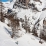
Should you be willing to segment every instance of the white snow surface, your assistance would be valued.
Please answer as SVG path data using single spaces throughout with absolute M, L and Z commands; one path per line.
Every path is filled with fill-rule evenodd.
M 0 46 L 17 46 L 13 41 L 12 37 L 11 39 L 10 36 L 11 35 L 9 35 L 4 27 L 8 28 L 9 27 L 5 24 L 1 22 L 0 23 Z
M 46 0 L 41 0 L 42 4 L 39 2 L 33 1 L 35 0 L 30 0 L 30 4 L 31 3 L 35 4 L 35 7 L 40 11 L 42 11 L 43 8 L 46 8 Z M 3 2 L 5 6 L 6 7 L 12 9 L 13 9 L 13 6 L 16 1 L 16 0 L 11 1 L 13 2 L 6 1 L 8 2 Z
M 29 9 L 18 8 L 18 7 L 15 9 L 13 8 L 14 3 L 16 0 L 13 0 L 12 2 L 3 2 L 4 3 L 4 5 L 6 8 L 5 9 L 6 13 L 8 8 L 9 9 L 9 8 L 12 9 L 14 12 L 17 12 L 17 16 L 18 16 L 18 18 L 22 18 L 22 19 L 25 19 L 25 14 L 27 16 L 27 18 L 29 18 L 29 21 L 28 21 L 30 25 L 30 28 L 32 32 L 32 29 L 33 29 L 34 25 L 37 22 L 38 19 L 40 19 L 40 21 L 43 20 L 46 17 L 46 10 L 45 11 L 42 11 L 43 8 L 45 8 L 46 5 L 45 4 L 46 1 L 45 0 L 41 0 L 42 4 L 40 2 L 36 2 L 36 1 L 31 0 L 30 3 L 34 3 L 36 8 L 37 7 L 38 10 L 40 10 L 40 12 L 34 11 L 30 7 Z M 42 24 L 42 21 L 40 25 L 44 25 Z M 6 19 L 6 23 L 8 23 Z M 32 19 L 32 16 L 34 19 Z M 9 6 L 11 6 L 9 7 Z M 34 20 L 34 19 L 36 19 Z M 31 24 L 32 23 L 32 24 Z
M 46 46 L 46 42 L 44 41 L 43 44 L 39 43 L 39 38 L 36 37 L 31 34 L 29 34 L 27 33 L 27 34 L 25 34 L 22 37 L 16 39 L 12 39 L 9 34 L 7 33 L 7 30 L 5 28 L 8 28 L 9 29 L 9 27 L 5 24 L 1 22 L 0 22 L 0 46 Z M 17 44 L 18 41 L 18 44 Z M 5 28 L 4 28 L 5 27 Z
M 43 44 L 39 43 L 39 38 L 36 37 L 31 34 L 25 34 L 25 30 L 23 28 L 20 27 L 21 28 L 21 32 L 18 33 L 21 34 L 23 32 L 23 34 L 25 34 L 25 35 L 22 36 L 20 38 L 17 38 L 17 39 L 13 39 L 10 37 L 10 35 L 5 28 L 7 28 L 9 30 L 9 27 L 7 25 L 1 22 L 0 22 L 0 46 L 46 46 L 46 42 L 44 41 Z M 34 3 L 36 8 L 37 7 L 37 9 L 42 12 L 33 12 L 31 8 L 30 9 L 22 9 L 22 8 L 19 8 L 17 7 L 16 9 L 13 9 L 13 5 L 14 5 L 14 3 L 16 0 L 13 0 L 13 2 L 9 2 L 9 1 L 8 2 L 3 2 L 5 7 L 5 10 L 7 12 L 7 9 L 11 8 L 10 9 L 13 9 L 14 11 L 17 12 L 17 15 L 19 18 L 23 18 L 24 19 L 25 15 L 27 16 L 27 18 L 29 18 L 30 20 L 29 20 L 29 23 L 32 23 L 32 24 L 30 24 L 31 25 L 31 30 L 34 25 L 37 22 L 38 19 L 40 19 L 40 22 L 39 22 L 41 26 L 43 26 L 43 23 L 42 22 L 43 22 L 43 20 L 46 17 L 46 10 L 45 11 L 42 11 L 43 8 L 46 8 L 46 0 L 41 0 L 42 1 L 42 4 L 40 4 L 39 2 L 36 2 L 34 3 L 34 1 L 32 0 L 32 2 L 31 3 Z M 34 17 L 35 18 L 35 20 L 31 18 Z M 18 41 L 18 44 L 15 43 Z M 8 23 L 7 20 L 5 22 Z M 41 30 L 38 30 L 38 32 Z M 42 28 L 40 27 L 40 28 Z M 23 31 L 24 31 L 24 32 Z

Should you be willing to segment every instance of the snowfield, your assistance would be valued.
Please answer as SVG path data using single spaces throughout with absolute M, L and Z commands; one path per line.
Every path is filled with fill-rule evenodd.
M 0 23 L 0 46 L 46 46 L 46 42 L 44 40 L 43 44 L 39 43 L 40 38 L 39 40 L 39 38 L 32 35 L 33 34 L 28 34 L 28 33 L 19 38 L 15 39 L 13 39 L 11 38 L 9 33 L 8 33 L 6 29 L 5 29 L 6 27 L 9 31 L 9 27 L 5 24 L 1 22 Z M 4 28 L 4 27 L 5 27 L 5 28 Z
M 11 38 L 11 34 L 12 34 L 11 28 L 7 26 L 8 22 L 8 21 L 5 17 L 5 23 L 4 23 L 0 21 L 0 46 L 46 46 L 46 41 L 42 40 L 43 43 L 41 43 L 43 44 L 39 43 L 40 38 L 39 38 L 35 36 L 31 34 L 33 33 L 26 33 L 24 28 L 23 30 L 21 23 L 22 24 L 20 21 L 20 29 L 22 29 L 18 31 L 17 35 L 21 37 L 17 38 L 19 37 L 16 38 L 16 36 L 13 38 Z M 3 2 L 3 4 L 5 8 L 3 11 L 6 13 L 7 13 L 8 9 L 12 9 L 13 11 L 17 13 L 17 17 L 20 19 L 21 18 L 25 20 L 25 15 L 26 15 L 28 19 L 29 17 L 29 19 L 28 23 L 29 21 L 31 32 L 35 24 L 38 20 L 39 18 L 40 22 L 39 20 L 40 27 L 39 25 L 39 30 L 37 30 L 38 36 L 40 33 L 40 29 L 42 28 L 43 24 L 43 20 L 46 16 L 46 10 L 42 11 L 43 8 L 46 8 L 46 0 L 41 0 L 42 4 L 40 2 L 36 2 L 32 0 L 29 2 L 35 4 L 35 6 L 40 12 L 30 9 L 32 8 L 25 9 L 18 7 L 17 6 L 15 10 L 13 7 L 13 6 L 16 0 L 14 0 L 11 2 L 7 1 L 9 2 Z M 32 24 L 31 25 L 31 23 L 32 23 Z
M 0 46 L 17 46 L 13 41 L 12 37 L 11 39 L 9 34 L 4 27 L 8 28 L 9 27 L 5 24 L 1 22 L 0 23 Z

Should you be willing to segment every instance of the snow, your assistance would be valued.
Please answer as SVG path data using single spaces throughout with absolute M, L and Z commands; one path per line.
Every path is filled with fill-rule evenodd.
M 5 29 L 6 28 L 8 28 L 9 29 L 7 25 L 1 22 L 0 23 L 0 46 L 35 46 L 33 45 L 38 46 L 36 45 L 41 46 L 46 46 L 46 42 L 43 42 L 43 44 L 39 43 L 39 38 L 32 35 L 33 34 L 28 34 L 28 33 L 23 35 L 22 37 L 16 39 L 12 39 Z M 18 41 L 18 45 L 17 43 Z M 4 29 L 4 27 L 5 27 L 5 28 Z
M 31 32 L 34 25 L 37 21 L 39 18 L 40 20 L 40 21 L 46 17 L 46 9 L 45 11 L 37 12 L 36 11 L 34 12 L 31 8 L 27 9 L 19 8 L 17 7 L 15 10 L 13 9 L 16 13 L 17 12 L 18 19 L 19 18 L 25 19 L 25 14 L 27 17 L 28 19 L 29 17 L 29 23 L 33 23 L 29 25 L 31 26 L 30 29 L 31 27 Z M 35 19 L 35 20 L 31 18 L 34 17 Z M 36 2 L 36 4 L 37 4 L 37 3 Z M 43 17 L 43 15 L 44 15 L 44 16 Z
M 46 9 L 44 12 L 43 10 L 40 16 L 40 20 L 44 19 L 46 16 Z
M 31 5 L 33 3 L 38 10 L 41 11 L 42 11 L 43 7 L 43 3 L 42 5 L 41 3 L 37 1 L 37 2 L 33 0 L 30 0 Z
M 46 0 L 41 0 L 43 8 L 46 8 Z
M 19 12 L 17 12 L 18 14 L 16 15 L 20 18 L 23 18 L 24 20 L 25 16 L 25 14 L 28 18 L 30 15 L 30 18 L 32 14 L 30 9 L 25 9 L 27 10 L 23 9 L 19 9 Z
M 39 39 L 30 34 L 25 34 L 24 36 L 16 40 L 17 42 L 18 40 L 18 46 L 46 46 L 46 44 L 45 43 L 41 44 L 39 43 Z
M 22 28 L 22 25 L 21 25 L 22 23 L 20 22 L 20 29 L 17 34 L 17 35 L 22 36 L 16 39 L 13 38 L 13 39 L 11 38 L 10 28 L 6 24 L 8 24 L 8 22 L 9 20 L 5 18 L 5 23 L 0 22 L 0 46 L 46 46 L 46 42 L 44 41 L 43 44 L 39 43 L 40 38 L 36 37 L 31 34 L 29 34 L 27 33 L 27 34 L 25 34 L 26 33 L 25 30 Z M 18 16 L 18 18 L 22 18 L 22 19 L 25 19 L 25 14 L 27 16 L 27 18 L 29 18 L 29 21 L 28 21 L 31 27 L 30 27 L 32 32 L 32 29 L 33 29 L 34 25 L 37 22 L 38 19 L 40 19 L 40 22 L 39 23 L 40 23 L 39 30 L 36 31 L 38 32 L 38 35 L 40 34 L 40 30 L 42 27 L 43 26 L 43 19 L 46 17 L 46 10 L 42 11 L 43 8 L 46 8 L 46 0 L 41 0 L 42 4 L 40 2 L 36 2 L 32 0 L 29 2 L 35 4 L 35 6 L 41 12 L 33 11 L 30 7 L 29 9 L 23 9 L 23 8 L 19 8 L 17 7 L 16 9 L 13 8 L 13 6 L 16 0 L 14 0 L 11 2 L 8 1 L 8 2 L 3 2 L 3 4 L 5 6 L 5 9 L 4 10 L 7 13 L 7 9 L 9 9 L 9 8 L 12 9 L 14 12 L 17 12 L 17 16 Z M 19 43 L 17 44 L 17 42 Z M 34 17 L 32 18 L 32 17 Z M 33 19 L 33 18 L 35 18 Z M 31 23 L 33 23 L 31 24 Z
M 20 18 L 26 19 L 24 18 L 26 14 L 27 18 L 30 18 L 30 21 L 28 21 L 34 25 L 37 22 L 38 19 L 42 20 L 42 19 L 44 19 L 45 16 L 46 16 L 46 13 L 45 13 L 46 11 L 42 11 L 43 8 L 44 8 L 45 4 L 46 1 L 45 0 L 41 0 L 42 4 L 40 2 L 36 2 L 36 1 L 31 0 L 30 3 L 32 3 L 35 4 L 35 6 L 39 11 L 41 11 L 41 12 L 33 12 L 31 8 L 30 9 L 23 9 L 23 8 L 19 8 L 18 7 L 16 9 L 13 9 L 13 6 L 16 0 L 13 0 L 12 2 L 4 2 L 4 4 L 6 8 L 5 9 L 6 12 L 8 8 L 12 9 L 13 11 L 17 12 L 17 15 Z M 32 19 L 32 16 L 35 18 L 35 20 L 34 19 Z M 43 15 L 45 15 L 43 16 Z M 44 13 L 44 14 L 43 13 Z M 32 27 L 32 26 L 31 27 Z
M 12 9 L 14 4 L 16 1 L 16 0 L 11 1 L 13 2 L 7 1 L 8 2 L 3 2 L 3 4 L 4 4 L 6 8 L 8 8 Z
M 7 32 L 4 27 L 8 28 L 9 27 L 5 24 L 1 22 L 0 23 L 0 46 L 17 46 L 10 37 L 10 36 Z

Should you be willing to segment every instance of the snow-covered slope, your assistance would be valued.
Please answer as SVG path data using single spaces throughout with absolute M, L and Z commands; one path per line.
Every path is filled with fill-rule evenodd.
M 25 30 L 22 28 L 21 21 L 20 24 L 21 31 L 17 31 L 20 33 L 16 34 L 20 36 L 21 35 L 21 37 L 16 39 L 12 39 L 10 35 L 11 35 L 11 33 L 8 26 L 5 24 L 1 22 L 0 23 L 0 46 L 46 46 L 46 44 L 45 40 L 43 44 L 40 44 L 39 41 L 40 39 L 36 37 L 31 34 L 26 34 L 25 33 Z M 13 7 L 14 4 L 16 0 L 14 0 L 11 2 L 7 1 L 9 2 L 3 2 L 3 4 L 5 7 L 4 11 L 7 12 L 7 9 L 11 9 L 16 12 L 17 12 L 18 19 L 19 18 L 25 19 L 25 14 L 27 17 L 28 19 L 29 17 L 29 21 L 28 21 L 31 27 L 30 26 L 31 29 L 31 31 L 34 25 L 37 21 L 39 18 L 40 20 L 40 22 L 39 22 L 41 26 L 43 26 L 43 22 L 42 24 L 44 18 L 46 17 L 46 10 L 42 11 L 43 8 L 46 8 L 46 0 L 41 0 L 42 4 L 39 2 L 37 2 L 32 0 L 29 2 L 35 4 L 35 8 L 36 6 L 37 8 L 40 12 L 32 10 L 31 8 L 27 9 L 19 8 L 18 6 L 15 10 Z M 25 34 L 26 35 L 23 35 L 22 37 L 22 34 Z M 39 29 L 38 32 L 40 32 Z M 7 24 L 7 19 L 6 22 Z M 30 24 L 31 23 L 33 24 Z
M 1 22 L 0 22 L 0 46 L 46 46 L 46 42 L 43 43 L 43 44 L 39 43 L 39 38 L 36 37 L 31 34 L 26 34 L 19 38 L 16 39 L 12 39 L 7 31 L 5 28 L 8 28 L 9 29 L 7 25 Z M 6 27 L 4 28 L 4 27 Z
M 15 9 L 13 7 L 15 0 L 13 0 L 11 3 L 9 2 L 8 3 L 6 2 L 6 3 L 4 3 L 4 4 L 6 8 L 5 9 L 7 11 L 8 8 L 12 9 L 13 11 L 17 12 L 17 16 L 18 16 L 18 18 L 22 18 L 22 19 L 25 19 L 25 14 L 27 16 L 27 18 L 29 18 L 30 20 L 29 20 L 29 23 L 32 23 L 32 24 L 30 24 L 31 25 L 31 31 L 33 26 L 34 26 L 34 24 L 37 22 L 38 19 L 39 19 L 41 20 L 44 19 L 46 17 L 46 13 L 45 13 L 46 11 L 42 11 L 43 8 L 43 9 L 45 4 L 44 4 L 46 1 L 43 1 L 41 0 L 42 4 L 40 2 L 36 2 L 36 1 L 31 0 L 30 3 L 32 3 L 35 4 L 35 7 L 37 7 L 39 11 L 40 10 L 40 12 L 38 12 L 31 9 L 30 7 L 29 9 L 23 9 L 23 8 L 20 8 L 18 7 Z M 31 18 L 34 17 L 34 19 Z M 9 6 L 11 6 L 9 7 Z M 45 15 L 43 16 L 43 15 Z M 34 20 L 35 19 L 35 20 Z
M 18 39 L 15 40 L 18 41 L 18 46 L 46 46 L 46 43 L 41 44 L 40 42 L 39 44 L 39 38 L 36 37 L 30 34 L 25 34 L 24 36 Z
M 11 1 L 13 2 L 7 1 L 8 2 L 3 2 L 4 6 L 7 8 L 8 8 L 12 9 L 14 4 L 16 1 L 16 0 Z
M 0 23 L 0 46 L 17 46 L 14 42 L 14 41 L 10 36 L 6 29 L 4 29 L 9 27 L 5 24 L 1 22 Z
M 46 8 L 46 0 L 41 0 L 43 7 L 44 8 Z
M 46 8 L 46 4 L 45 6 L 46 3 L 46 0 L 41 0 L 42 3 L 34 1 L 35 0 L 30 0 L 30 3 L 33 3 L 38 10 L 41 11 L 42 11 L 43 8 Z M 16 1 L 16 0 L 11 1 L 13 2 L 7 1 L 8 2 L 3 2 L 6 8 L 7 7 L 11 9 L 13 9 L 13 6 Z

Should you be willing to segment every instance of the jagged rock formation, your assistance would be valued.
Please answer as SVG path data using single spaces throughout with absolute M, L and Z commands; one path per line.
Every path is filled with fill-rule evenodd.
M 12 29 L 12 33 L 11 37 L 13 38 L 15 36 L 19 29 L 19 20 L 15 12 L 14 14 L 13 11 L 10 15 L 10 13 L 5 16 L 10 22 L 9 21 L 8 27 L 9 25 Z
M 4 22 L 4 15 L 3 11 L 4 7 L 2 2 L 0 2 L 0 21 Z

